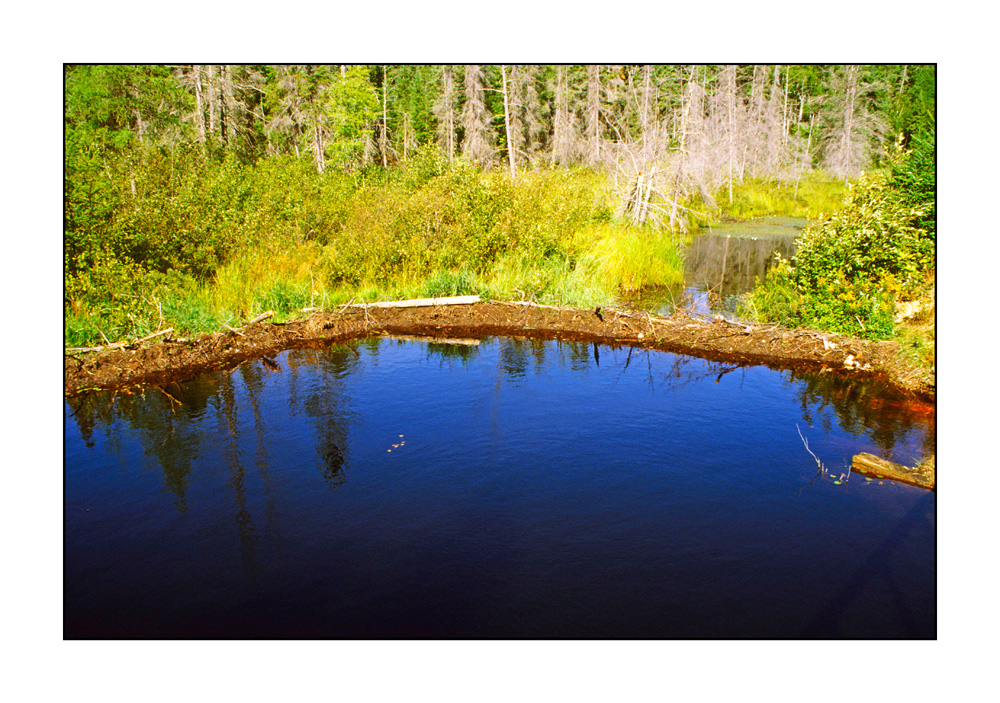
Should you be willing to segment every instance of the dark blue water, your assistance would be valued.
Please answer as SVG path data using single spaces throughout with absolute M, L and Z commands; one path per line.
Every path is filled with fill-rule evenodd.
M 721 364 L 683 356 L 584 344 L 495 339 L 473 346 L 375 340 L 321 350 L 295 350 L 181 384 L 117 395 L 95 394 L 67 402 L 65 429 L 65 636 L 69 638 L 936 638 L 934 493 L 846 472 L 853 454 L 866 450 L 910 465 L 934 447 L 933 425 L 902 402 L 832 378 Z M 820 475 L 797 430 L 829 470 Z

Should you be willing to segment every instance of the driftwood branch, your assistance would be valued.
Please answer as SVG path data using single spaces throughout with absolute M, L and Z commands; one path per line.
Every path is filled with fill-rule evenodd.
M 259 322 L 263 320 L 271 317 L 275 314 L 273 310 L 270 310 L 263 313 L 255 318 L 239 329 L 244 329 Z
M 871 478 L 883 478 L 933 490 L 935 486 L 935 461 L 933 457 L 917 467 L 909 467 L 897 464 L 868 453 L 861 453 L 854 456 L 852 462 L 852 470 Z
M 808 453 L 810 453 L 816 461 L 819 471 L 825 474 L 826 470 L 819 458 L 813 453 L 809 447 L 808 442 L 802 434 L 800 429 L 796 423 L 796 427 L 800 437 Z

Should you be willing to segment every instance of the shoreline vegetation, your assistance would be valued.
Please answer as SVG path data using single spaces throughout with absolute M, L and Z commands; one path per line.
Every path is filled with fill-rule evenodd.
M 103 348 L 210 334 L 234 337 L 248 322 L 270 311 L 269 326 L 282 327 L 312 308 L 330 313 L 353 303 L 467 295 L 504 303 L 525 302 L 583 311 L 617 307 L 642 288 L 679 285 L 683 279 L 683 250 L 701 225 L 776 214 L 812 219 L 792 260 L 779 262 L 745 299 L 742 324 L 816 330 L 870 342 L 893 341 L 901 364 L 934 383 L 935 172 L 933 126 L 934 66 L 779 67 L 185 66 L 66 66 L 64 343 L 67 348 Z

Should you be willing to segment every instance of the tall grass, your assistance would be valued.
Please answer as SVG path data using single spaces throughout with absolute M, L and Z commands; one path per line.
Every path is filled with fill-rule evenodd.
M 820 171 L 807 173 L 799 182 L 747 179 L 742 183 L 734 185 L 732 205 L 728 200 L 728 193 L 719 192 L 717 199 L 721 217 L 743 220 L 766 216 L 800 217 L 815 220 L 839 211 L 848 192 L 841 179 L 834 178 Z

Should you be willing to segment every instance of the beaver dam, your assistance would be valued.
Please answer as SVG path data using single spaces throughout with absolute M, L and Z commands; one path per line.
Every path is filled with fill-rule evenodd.
M 169 340 L 67 356 L 65 415 L 65 635 L 69 638 L 840 638 L 936 638 L 935 493 L 851 468 L 854 457 L 865 453 L 911 467 L 935 451 L 933 402 L 893 381 L 884 346 L 791 330 L 652 316 L 637 310 L 561 310 L 525 305 L 480 302 L 412 308 L 354 307 L 311 313 L 282 326 L 262 322 L 195 340 Z

